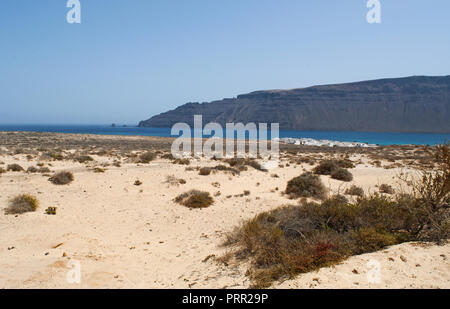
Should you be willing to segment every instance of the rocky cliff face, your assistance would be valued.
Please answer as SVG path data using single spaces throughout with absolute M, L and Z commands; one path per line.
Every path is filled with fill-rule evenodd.
M 386 79 L 343 84 L 316 86 L 300 89 L 259 91 L 241 95 L 234 99 L 226 99 L 209 103 L 188 103 L 173 110 L 153 117 L 148 120 L 140 122 L 139 126 L 148 127 L 170 127 L 177 122 L 184 122 L 193 125 L 193 115 L 203 115 L 203 123 L 212 122 L 217 122 L 223 125 L 228 122 L 241 122 L 246 123 L 253 122 L 280 123 L 280 129 L 291 130 L 323 130 L 346 131 L 403 132 L 425 132 L 446 133 L 450 132 L 450 76 L 436 77 L 415 76 L 406 78 Z

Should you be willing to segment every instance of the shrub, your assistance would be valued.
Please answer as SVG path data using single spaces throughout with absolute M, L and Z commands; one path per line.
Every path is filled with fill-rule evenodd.
M 305 173 L 290 180 L 287 184 L 285 192 L 287 194 L 292 198 L 307 197 L 311 197 L 321 199 L 325 198 L 326 194 L 326 189 L 318 176 L 314 175 L 310 173 Z
M 355 196 L 363 197 L 364 195 L 364 190 L 360 187 L 353 185 L 345 191 L 345 194 Z
M 340 168 L 344 169 L 345 168 L 352 168 L 355 166 L 350 161 L 344 160 L 325 160 L 321 162 L 320 163 L 320 164 L 313 169 L 314 174 L 325 175 L 331 175 L 334 171 L 339 169 Z
M 53 184 L 58 185 L 65 185 L 70 183 L 74 180 L 74 176 L 72 172 L 62 171 L 63 172 L 59 172 L 54 175 L 49 179 Z
M 186 165 L 190 165 L 190 160 L 187 158 L 177 158 L 172 161 L 173 164 Z
M 135 186 L 139 186 L 143 184 L 140 180 L 136 180 L 134 183 Z
M 147 164 L 152 161 L 156 158 L 156 154 L 148 151 L 140 155 L 139 158 L 138 163 L 142 163 Z
M 190 191 L 182 194 L 178 196 L 174 199 L 174 201 L 180 204 L 190 208 L 204 208 L 208 207 L 214 203 L 213 199 L 208 192 L 204 192 L 196 190 L 192 190 Z
M 25 194 L 17 196 L 10 200 L 9 206 L 5 211 L 6 214 L 22 214 L 28 212 L 32 212 L 36 211 L 39 206 L 39 203 L 36 197 L 33 196 L 28 194 Z
M 105 173 L 106 170 L 104 169 L 99 167 L 95 167 L 93 170 L 94 173 Z
M 261 288 L 270 286 L 273 281 L 283 278 L 291 278 L 297 274 L 307 272 L 337 263 L 353 255 L 367 253 L 379 250 L 391 245 L 412 241 L 430 241 L 442 243 L 450 238 L 450 152 L 447 144 L 436 149 L 436 169 L 432 171 L 423 171 L 421 180 L 413 183 L 414 192 L 410 195 L 405 194 L 392 197 L 376 195 L 359 199 L 353 204 L 337 195 L 320 203 L 309 203 L 305 200 L 300 206 L 284 206 L 271 211 L 262 213 L 244 223 L 227 236 L 224 246 L 234 246 L 233 255 L 241 261 L 250 260 L 250 267 L 247 273 L 255 286 Z
M 390 194 L 394 194 L 395 192 L 393 188 L 392 187 L 392 186 L 385 184 L 381 184 L 379 187 L 379 192 L 381 193 Z
M 7 165 L 7 171 L 11 171 L 16 172 L 24 171 L 23 167 L 17 164 L 11 164 Z
M 85 163 L 87 162 L 94 161 L 94 160 L 91 156 L 85 155 L 81 156 L 79 156 L 74 159 L 74 161 L 81 163 Z
M 209 167 L 202 167 L 201 169 L 200 167 L 199 174 L 199 175 L 206 176 L 211 174 L 212 169 Z
M 38 171 L 38 169 L 36 167 L 32 166 L 30 166 L 29 168 L 28 166 L 27 173 L 37 173 Z
M 347 170 L 343 168 L 338 168 L 331 172 L 331 178 L 342 181 L 349 182 L 353 180 L 353 175 Z
M 237 158 L 229 158 L 231 159 L 226 159 L 223 161 L 227 163 L 232 167 L 234 167 L 240 169 L 238 170 L 243 170 L 244 166 L 249 166 L 254 168 L 260 171 L 267 172 L 267 168 L 266 170 L 260 163 L 253 159 Z
M 186 180 L 177 178 L 173 175 L 170 175 L 166 177 L 166 179 L 165 183 L 169 183 L 167 184 L 174 186 L 179 186 L 181 184 L 186 184 Z

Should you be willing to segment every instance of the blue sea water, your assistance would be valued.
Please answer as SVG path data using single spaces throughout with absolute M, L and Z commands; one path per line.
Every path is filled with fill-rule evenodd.
M 406 133 L 364 132 L 324 131 L 297 131 L 279 130 L 280 139 L 284 137 L 301 138 L 326 139 L 330 140 L 352 142 L 359 142 L 382 145 L 403 145 L 407 144 L 424 145 L 433 145 L 443 143 L 450 140 L 450 133 L 444 134 L 420 133 Z M 119 126 L 113 127 L 110 125 L 9 125 L 4 125 L 0 124 L 0 131 L 18 131 L 41 132 L 69 133 L 80 134 L 119 135 L 155 136 L 160 137 L 177 137 L 171 135 L 171 128 L 145 128 L 133 126 Z

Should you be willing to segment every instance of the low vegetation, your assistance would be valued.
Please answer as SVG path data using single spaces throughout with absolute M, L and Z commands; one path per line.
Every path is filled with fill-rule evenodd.
M 148 164 L 149 163 L 155 159 L 156 159 L 157 155 L 153 152 L 152 152 L 149 151 L 139 155 L 138 163 Z
M 320 175 L 330 175 L 336 170 L 340 168 L 343 169 L 354 168 L 354 166 L 352 162 L 345 160 L 323 160 L 320 164 L 313 169 L 313 173 Z
M 74 176 L 72 172 L 62 171 L 63 172 L 59 172 L 54 175 L 49 179 L 53 184 L 58 185 L 65 185 L 70 183 L 74 180 Z
M 342 181 L 349 182 L 353 180 L 353 175 L 346 169 L 342 168 L 338 168 L 331 172 L 331 178 Z
M 357 196 L 362 197 L 364 196 L 364 190 L 362 188 L 355 185 L 353 185 L 345 191 L 345 194 L 353 196 Z
M 174 199 L 174 201 L 184 206 L 191 208 L 206 208 L 212 205 L 214 202 L 213 198 L 211 197 L 209 192 L 205 192 L 196 190 L 192 190 L 190 191 L 182 194 L 178 196 Z
M 325 187 L 318 176 L 307 172 L 301 175 L 290 180 L 287 184 L 285 192 L 291 198 L 310 197 L 312 198 L 323 199 L 326 197 L 327 191 Z
M 24 168 L 18 164 L 10 164 L 8 165 L 7 166 L 7 171 L 19 172 L 24 171 Z
M 22 214 L 28 212 L 32 212 L 36 211 L 39 206 L 39 202 L 38 202 L 37 198 L 29 194 L 23 194 L 17 196 L 10 200 L 8 209 L 7 207 L 4 213 L 9 214 Z
M 422 171 L 422 178 L 413 183 L 413 193 L 392 196 L 376 195 L 361 198 L 354 202 L 349 202 L 344 198 L 334 196 L 319 203 L 303 201 L 301 205 L 281 207 L 277 209 L 259 214 L 254 218 L 245 222 L 233 232 L 228 235 L 225 246 L 234 246 L 232 257 L 240 261 L 250 261 L 250 267 L 247 273 L 256 288 L 267 288 L 276 280 L 291 278 L 300 273 L 304 273 L 335 264 L 351 256 L 376 251 L 392 245 L 410 241 L 426 241 L 442 243 L 450 238 L 450 154 L 448 145 L 444 145 L 436 149 L 436 160 L 438 167 L 431 171 Z M 291 181 L 289 186 L 296 192 L 303 192 L 305 178 L 311 180 L 311 174 L 305 174 Z M 361 191 L 354 188 L 355 193 Z

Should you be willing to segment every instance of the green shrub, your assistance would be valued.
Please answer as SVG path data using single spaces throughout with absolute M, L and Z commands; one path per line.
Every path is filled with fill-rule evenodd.
M 59 172 L 54 175 L 49 179 L 53 184 L 58 185 L 65 185 L 70 183 L 74 180 L 74 176 L 72 172 L 62 171 L 63 172 Z
M 285 193 L 291 197 L 289 198 L 309 197 L 321 199 L 325 198 L 327 190 L 321 181 L 319 177 L 310 173 L 305 173 L 301 175 L 290 180 L 287 184 L 286 188 Z
M 182 194 L 178 196 L 174 199 L 174 201 L 180 204 L 190 208 L 204 208 L 208 207 L 214 203 L 213 199 L 208 192 L 204 192 L 196 190 L 192 190 L 190 191 Z
M 331 178 L 342 181 L 349 182 L 353 180 L 353 175 L 347 170 L 343 168 L 337 168 L 331 172 Z
M 28 194 L 24 194 L 17 196 L 10 200 L 9 205 L 9 206 L 5 211 L 6 214 L 22 214 L 28 212 L 32 212 L 36 211 L 39 206 L 39 203 L 36 197 L 33 196 Z

